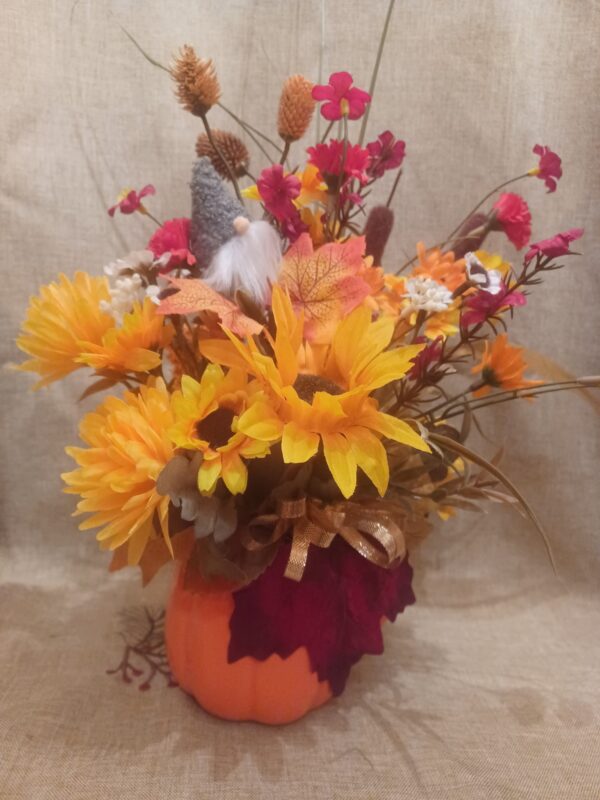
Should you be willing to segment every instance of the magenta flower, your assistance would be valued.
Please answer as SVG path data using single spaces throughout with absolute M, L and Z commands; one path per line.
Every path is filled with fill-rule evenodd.
M 385 171 L 399 167 L 402 163 L 405 156 L 406 143 L 401 140 L 396 140 L 391 131 L 387 130 L 378 136 L 377 140 L 366 145 L 366 148 L 369 153 L 370 159 L 369 165 L 367 171 L 370 177 L 377 178 L 382 177 Z
M 366 172 L 369 161 L 369 152 L 358 145 L 347 145 L 344 154 L 344 141 L 332 139 L 326 144 L 322 143 L 315 146 L 307 148 L 310 163 L 317 167 L 322 177 L 330 190 L 334 191 L 350 179 L 355 177 L 362 184 L 366 183 L 368 179 Z
M 529 241 L 531 234 L 531 215 L 527 204 L 523 198 L 513 193 L 502 193 L 493 207 L 495 211 L 495 223 L 492 229 L 504 231 L 508 238 L 518 250 L 522 249 Z
M 177 218 L 168 221 L 155 231 L 148 244 L 148 249 L 153 253 L 154 257 L 162 262 L 160 272 L 167 272 L 176 268 L 193 266 L 197 260 L 190 250 L 190 220 L 186 218 Z
M 352 86 L 353 78 L 348 72 L 343 71 L 331 74 L 328 85 L 315 85 L 312 90 L 312 98 L 318 101 L 326 101 L 321 107 L 321 113 L 324 118 L 331 121 L 340 120 L 343 116 L 353 120 L 360 118 L 364 113 L 366 105 L 372 100 L 367 92 Z
M 409 378 L 416 381 L 424 378 L 431 366 L 438 363 L 441 357 L 443 350 L 443 338 L 439 337 L 428 343 L 413 360 L 413 368 L 406 374 Z M 423 337 L 418 337 L 414 342 L 419 344 L 428 341 Z
M 301 183 L 297 176 L 292 174 L 284 175 L 283 165 L 277 164 L 263 169 L 257 182 L 257 187 L 266 210 L 279 221 L 292 217 L 296 211 L 293 201 L 301 192 Z
M 154 195 L 156 192 L 154 185 L 148 184 L 141 189 L 139 193 L 132 189 L 126 188 L 121 191 L 117 199 L 117 203 L 108 209 L 108 213 L 112 218 L 118 208 L 122 214 L 131 214 L 137 211 L 144 214 L 148 213 L 141 200 L 148 195 Z
M 511 290 L 502 282 L 500 291 L 496 294 L 480 291 L 470 297 L 465 301 L 461 317 L 461 326 L 465 328 L 474 325 L 480 324 L 504 310 L 511 307 L 525 306 L 527 302 L 526 296 L 521 292 Z
M 548 147 L 537 144 L 533 149 L 533 152 L 540 157 L 538 166 L 530 171 L 530 174 L 544 180 L 546 186 L 549 192 L 554 192 L 557 187 L 557 180 L 562 177 L 561 158 Z
M 580 238 L 584 234 L 584 229 L 580 228 L 575 228 L 562 233 L 559 233 L 549 239 L 538 242 L 531 245 L 525 256 L 524 261 L 527 265 L 535 256 L 543 256 L 552 259 L 563 256 L 576 254 L 569 249 L 570 243 Z

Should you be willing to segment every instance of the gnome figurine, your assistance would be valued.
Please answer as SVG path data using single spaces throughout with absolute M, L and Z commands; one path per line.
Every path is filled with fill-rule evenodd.
M 191 225 L 191 248 L 199 266 L 203 269 L 202 278 L 212 289 L 232 298 L 237 290 L 242 290 L 256 302 L 265 305 L 269 300 L 271 284 L 277 280 L 281 258 L 281 242 L 277 233 L 269 223 L 262 221 L 250 221 L 241 203 L 230 194 L 207 157 L 201 157 L 194 165 L 191 183 L 192 202 Z

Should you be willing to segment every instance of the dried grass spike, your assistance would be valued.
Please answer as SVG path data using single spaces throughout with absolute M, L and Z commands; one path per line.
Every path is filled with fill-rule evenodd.
M 289 77 L 284 83 L 280 99 L 278 118 L 278 134 L 286 142 L 293 142 L 302 138 L 310 125 L 315 106 L 315 101 L 312 97 L 313 84 L 302 75 L 297 74 Z
M 198 137 L 196 144 L 196 152 L 199 157 L 208 157 L 216 172 L 224 179 L 230 180 L 231 176 L 223 159 L 224 157 L 232 169 L 236 177 L 241 177 L 246 174 L 249 163 L 249 153 L 244 143 L 235 135 L 226 131 L 211 129 L 212 136 L 222 156 L 218 153 L 212 145 L 206 133 L 201 133 Z
M 185 109 L 196 116 L 204 117 L 208 110 L 219 101 L 221 91 L 212 60 L 199 58 L 192 47 L 188 45 L 184 45 L 170 70 L 171 75 L 176 84 L 176 93 L 179 101 Z

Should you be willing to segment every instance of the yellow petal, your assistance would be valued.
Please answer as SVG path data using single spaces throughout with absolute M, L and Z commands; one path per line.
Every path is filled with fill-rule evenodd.
M 295 422 L 291 421 L 285 425 L 283 430 L 282 447 L 283 458 L 285 463 L 304 463 L 314 456 L 317 452 L 319 444 L 319 436 L 315 433 L 301 429 Z
M 215 458 L 204 459 L 198 473 L 197 481 L 199 492 L 210 493 L 214 490 L 217 481 L 221 473 L 221 458 L 218 454 Z
M 243 197 L 249 199 L 259 201 L 261 200 L 261 196 L 259 192 L 258 188 L 256 184 L 254 184 L 242 190 L 241 193 Z
M 356 459 L 358 467 L 362 469 L 375 486 L 382 497 L 386 493 L 389 481 L 389 467 L 387 453 L 381 442 L 375 435 L 365 428 L 355 427 L 345 433 L 351 444 L 353 453 Z
M 223 463 L 222 474 L 223 480 L 227 488 L 233 495 L 243 493 L 247 489 L 248 473 L 247 468 L 238 454 L 235 452 L 223 456 Z
M 349 442 L 342 434 L 336 433 L 322 434 L 325 459 L 335 481 L 345 498 L 351 497 L 356 487 L 356 473 L 357 467 L 356 460 Z
M 380 412 L 373 412 L 368 418 L 368 427 L 399 443 L 404 444 L 425 452 L 431 452 L 430 448 L 424 440 L 408 423 L 393 416 Z
M 425 343 L 415 345 L 409 345 L 384 352 L 375 358 L 357 375 L 356 383 L 367 386 L 372 391 L 404 376 L 413 366 L 412 361 L 425 346 Z M 353 369 L 353 375 L 357 374 Z
M 282 433 L 283 424 L 271 406 L 267 402 L 257 401 L 250 406 L 240 417 L 237 422 L 237 430 L 249 437 L 265 442 L 272 442 L 280 438 Z

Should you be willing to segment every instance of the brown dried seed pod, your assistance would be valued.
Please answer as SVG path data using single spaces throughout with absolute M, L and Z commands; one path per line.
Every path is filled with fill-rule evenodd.
M 196 142 L 196 152 L 199 157 L 208 157 L 217 173 L 224 179 L 230 180 L 231 177 L 223 158 L 228 162 L 236 177 L 245 175 L 249 165 L 249 153 L 244 143 L 235 135 L 226 131 L 212 129 L 211 133 L 218 149 L 224 158 L 214 149 L 206 133 L 201 133 Z
M 300 139 L 306 133 L 311 121 L 315 106 L 315 101 L 312 97 L 313 84 L 300 74 L 288 77 L 284 83 L 280 99 L 278 118 L 278 134 L 285 142 L 292 142 Z
M 211 107 L 218 102 L 221 94 L 220 87 L 212 60 L 198 58 L 193 48 L 185 44 L 170 69 L 171 75 L 176 84 L 176 94 L 183 107 L 191 113 L 197 116 L 203 117 Z

